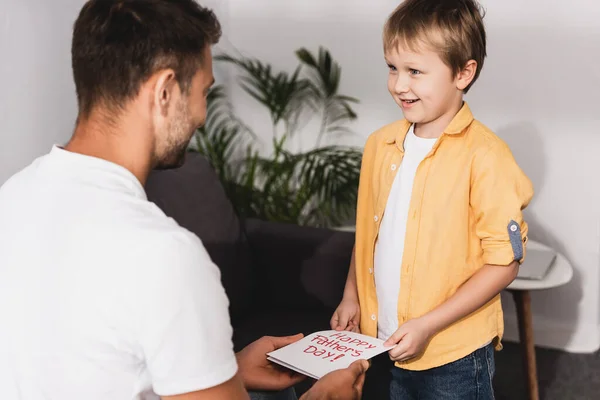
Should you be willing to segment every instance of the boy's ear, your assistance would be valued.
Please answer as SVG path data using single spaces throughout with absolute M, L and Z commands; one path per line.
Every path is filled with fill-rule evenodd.
M 464 68 L 459 72 L 456 78 L 456 85 L 459 90 L 464 90 L 472 81 L 474 77 L 477 70 L 477 62 L 474 60 L 469 60 L 466 64 Z

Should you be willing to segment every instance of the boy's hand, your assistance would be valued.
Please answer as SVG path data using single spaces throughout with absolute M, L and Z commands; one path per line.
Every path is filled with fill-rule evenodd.
M 394 361 L 405 361 L 415 357 L 421 354 L 434 333 L 431 328 L 431 324 L 422 318 L 416 318 L 408 321 L 400 326 L 398 330 L 385 342 L 385 346 L 398 345 L 389 351 L 390 359 Z
M 360 308 L 357 300 L 344 298 L 334 313 L 330 321 L 331 329 L 339 331 L 345 330 L 360 333 L 359 323 L 360 325 Z

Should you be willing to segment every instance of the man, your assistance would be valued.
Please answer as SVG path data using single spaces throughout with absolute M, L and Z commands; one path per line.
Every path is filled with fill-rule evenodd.
M 91 0 L 84 5 L 73 29 L 72 64 L 80 112 L 74 133 L 66 147 L 57 146 L 7 181 L 0 191 L 0 392 L 5 399 L 36 400 L 154 399 L 189 400 L 248 398 L 246 390 L 284 390 L 302 378 L 269 365 L 264 354 L 299 339 L 295 338 L 262 338 L 235 356 L 225 294 L 218 272 L 198 238 L 169 219 L 155 205 L 147 201 L 143 186 L 151 169 L 176 167 L 182 164 L 185 151 L 195 129 L 206 121 L 206 96 L 213 82 L 211 48 L 220 38 L 220 26 L 213 13 L 190 0 Z M 305 395 L 304 399 L 359 398 L 368 364 L 364 361 L 324 377 Z

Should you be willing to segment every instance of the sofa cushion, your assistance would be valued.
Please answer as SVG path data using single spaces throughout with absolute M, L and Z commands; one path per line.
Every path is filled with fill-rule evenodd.
M 180 225 L 197 235 L 202 241 L 212 259 L 221 271 L 222 283 L 229 298 L 232 317 L 243 314 L 250 308 L 255 286 L 251 264 L 251 256 L 247 240 L 237 215 L 222 186 L 216 173 L 206 158 L 197 153 L 189 152 L 183 166 L 177 169 L 152 171 L 145 186 L 148 199 L 156 204 L 169 216 L 176 220 Z
M 261 283 L 261 299 L 270 305 L 270 309 L 301 310 L 331 308 L 336 308 L 342 298 L 354 244 L 354 233 L 321 228 L 309 227 L 292 224 L 248 219 L 246 223 L 246 230 L 256 265 L 256 273 Z

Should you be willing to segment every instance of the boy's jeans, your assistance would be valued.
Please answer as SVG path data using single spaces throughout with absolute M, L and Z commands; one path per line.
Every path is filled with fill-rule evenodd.
M 490 344 L 461 359 L 449 364 L 426 371 L 413 371 L 405 370 L 394 367 L 392 371 L 392 378 L 390 386 L 390 400 L 490 400 L 494 399 L 492 380 L 495 373 L 494 346 Z

